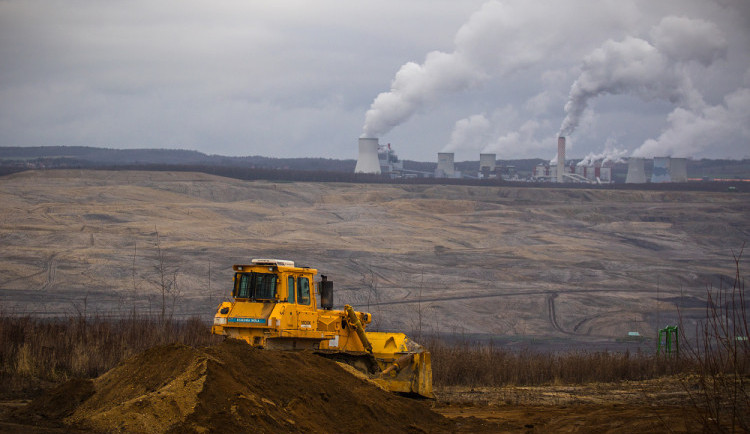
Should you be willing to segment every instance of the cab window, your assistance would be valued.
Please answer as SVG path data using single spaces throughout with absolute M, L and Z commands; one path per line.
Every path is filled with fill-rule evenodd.
M 253 272 L 249 273 L 235 273 L 235 288 L 233 292 L 236 298 L 242 298 L 266 300 L 271 300 L 275 299 L 276 293 L 276 284 L 277 280 L 275 274 L 267 273 L 260 273 Z
M 305 277 L 299 277 L 297 281 L 298 299 L 298 304 L 310 305 L 310 294 L 309 279 Z
M 274 274 L 260 273 L 255 273 L 255 283 L 254 285 L 255 289 L 255 299 L 274 299 L 276 292 L 276 277 Z
M 295 303 L 295 279 L 293 276 L 289 276 L 288 279 L 288 302 L 291 303 Z
M 235 281 L 236 286 L 235 289 L 235 297 L 240 298 L 250 298 L 250 288 L 251 280 L 249 275 L 245 274 L 237 273 Z

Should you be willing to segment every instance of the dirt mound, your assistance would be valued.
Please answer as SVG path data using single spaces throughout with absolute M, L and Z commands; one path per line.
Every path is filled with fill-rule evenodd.
M 348 373 L 336 363 L 310 353 L 275 352 L 253 349 L 243 342 L 228 340 L 221 344 L 201 350 L 177 344 L 153 348 L 124 362 L 95 380 L 70 382 L 33 401 L 25 410 L 55 418 L 65 417 L 65 424 L 98 431 L 143 432 L 447 432 L 456 430 L 454 423 L 431 410 L 425 402 L 409 399 L 386 392 Z
M 37 398 L 22 410 L 23 414 L 30 417 L 30 419 L 58 420 L 71 415 L 80 404 L 94 394 L 93 380 L 85 379 L 74 379 L 63 384 L 53 389 L 49 392 Z

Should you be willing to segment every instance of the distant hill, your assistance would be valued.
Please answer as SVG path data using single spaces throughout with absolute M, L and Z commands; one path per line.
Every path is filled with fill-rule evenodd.
M 250 169 L 353 173 L 356 163 L 353 159 L 344 160 L 325 158 L 274 158 L 259 156 L 243 156 L 239 157 L 216 155 L 208 155 L 198 151 L 175 149 L 115 149 L 79 146 L 46 146 L 42 147 L 0 147 L 0 173 L 29 168 L 79 168 L 131 166 L 177 166 L 230 167 Z M 722 178 L 727 179 L 750 178 L 750 160 L 720 160 L 703 159 L 699 160 L 688 160 L 688 178 Z M 521 159 L 517 160 L 498 160 L 498 165 L 502 167 L 512 166 L 522 179 L 529 176 L 536 165 L 547 161 L 542 159 Z M 404 169 L 430 173 L 436 169 L 436 162 L 424 162 L 404 160 Z M 476 175 L 479 161 L 457 161 L 456 169 L 467 175 Z M 627 170 L 627 164 L 619 163 L 613 167 L 613 177 L 616 182 L 624 182 Z M 646 160 L 647 172 L 650 161 Z
M 0 160 L 28 160 L 40 158 L 67 158 L 95 163 L 118 164 L 147 163 L 159 163 L 192 164 L 204 162 L 210 157 L 198 151 L 165 149 L 114 149 L 78 146 L 47 146 L 43 147 L 0 147 Z
M 356 164 L 356 160 L 339 160 L 320 158 L 273 158 L 258 156 L 235 157 L 216 155 L 208 155 L 197 151 L 174 149 L 116 149 L 75 146 L 48 146 L 44 147 L 0 147 L 0 161 L 6 164 L 42 160 L 55 166 L 78 164 L 83 166 L 94 165 L 118 166 L 125 165 L 154 164 L 185 165 L 223 165 L 278 169 L 344 171 L 353 171 Z M 56 165 L 54 160 L 58 160 Z

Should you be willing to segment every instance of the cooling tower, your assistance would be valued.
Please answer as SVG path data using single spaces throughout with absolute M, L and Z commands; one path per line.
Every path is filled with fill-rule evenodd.
M 452 177 L 455 175 L 454 158 L 454 153 L 438 153 L 438 165 L 436 171 L 437 174 L 441 174 L 446 177 Z
M 670 157 L 654 157 L 653 162 L 653 170 L 651 180 L 652 183 L 662 183 L 671 182 L 670 169 Z
M 557 182 L 562 184 L 563 180 L 565 158 L 565 153 L 566 141 L 565 137 L 559 137 L 558 140 L 557 168 Z
M 639 158 L 631 157 L 628 161 L 628 170 L 626 178 L 626 183 L 646 183 L 646 179 L 644 167 L 644 158 Z
M 485 167 L 489 168 L 490 172 L 494 171 L 496 167 L 496 154 L 492 153 L 493 154 L 486 154 L 482 153 L 484 154 L 480 154 L 480 171 Z
M 479 176 L 482 178 L 487 178 L 496 171 L 496 153 L 488 154 L 480 153 L 479 172 Z
M 355 167 L 355 173 L 381 174 L 381 172 L 378 154 L 379 143 L 377 138 L 359 138 L 359 154 L 356 166 Z
M 671 158 L 669 164 L 669 170 L 670 174 L 671 182 L 687 182 L 687 158 Z

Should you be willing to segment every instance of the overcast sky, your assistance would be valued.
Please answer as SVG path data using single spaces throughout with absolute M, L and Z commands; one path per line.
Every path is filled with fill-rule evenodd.
M 381 144 L 391 143 L 401 158 L 436 162 L 436 152 L 456 151 L 456 161 L 477 160 L 479 152 L 495 152 L 498 159 L 554 158 L 558 134 L 568 136 L 568 158 L 603 156 L 678 156 L 720 158 L 750 158 L 750 1 L 746 0 L 441 0 L 381 1 L 113 0 L 0 0 L 0 146 L 78 145 L 123 148 L 185 148 L 213 154 L 246 156 L 356 158 L 358 136 L 379 137 Z

